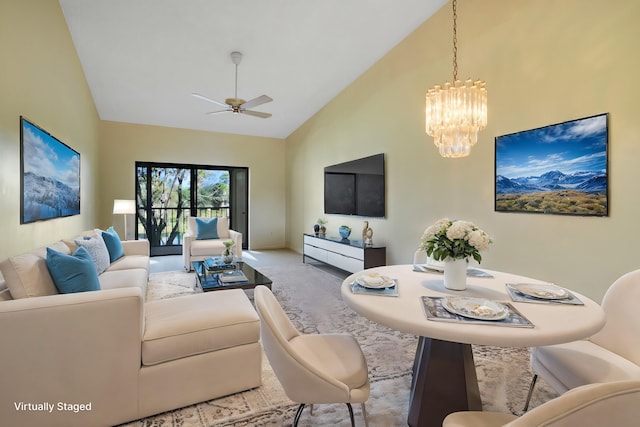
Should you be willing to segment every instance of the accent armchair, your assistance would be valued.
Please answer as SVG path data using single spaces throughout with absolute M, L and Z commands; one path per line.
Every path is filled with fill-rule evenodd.
M 242 233 L 229 229 L 229 225 L 228 218 L 221 217 L 217 219 L 216 229 L 213 233 L 213 238 L 211 233 L 198 233 L 198 226 L 196 217 L 189 217 L 187 224 L 188 229 L 183 238 L 182 249 L 184 266 L 187 271 L 193 270 L 192 262 L 197 261 L 202 261 L 206 258 L 220 256 L 226 248 L 223 242 L 230 240 L 234 241 L 233 251 L 236 258 L 242 258 L 242 244 L 243 240 Z M 211 220 L 211 218 L 202 218 L 198 217 L 201 220 Z
M 535 426 L 558 427 L 600 427 L 605 426 L 628 427 L 636 427 L 640 418 L 640 379 L 616 382 L 592 384 L 576 388 L 531 410 L 520 417 L 512 414 L 492 412 L 471 411 L 463 412 L 456 412 L 449 415 L 443 420 L 443 427 L 528 427 Z
M 261 323 L 261 340 L 267 357 L 287 396 L 295 402 L 300 403 L 294 419 L 293 426 L 297 425 L 306 404 L 323 403 L 345 403 L 348 408 L 352 427 L 355 426 L 351 403 L 361 403 L 363 415 L 367 424 L 365 404 L 370 392 L 370 386 L 366 361 L 358 342 L 349 334 L 301 334 L 291 322 L 270 290 L 264 286 L 256 286 L 254 293 L 255 303 Z
M 532 381 L 524 409 L 526 412 L 538 375 L 560 394 L 576 387 L 588 384 L 636 379 L 640 379 L 640 312 L 637 305 L 640 300 L 640 270 L 635 270 L 624 275 L 617 279 L 606 292 L 602 302 L 602 307 L 606 315 L 606 323 L 603 329 L 589 339 L 554 345 L 531 348 L 531 366 L 535 374 Z

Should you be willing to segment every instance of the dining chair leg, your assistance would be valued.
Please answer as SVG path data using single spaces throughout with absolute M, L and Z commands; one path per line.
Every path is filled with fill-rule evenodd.
M 365 427 L 368 427 L 368 420 L 365 403 L 361 403 L 362 412 L 365 424 Z
M 538 376 L 539 375 L 535 374 L 534 375 L 531 382 L 523 411 L 527 413 L 529 406 L 532 395 Z
M 305 404 L 300 404 L 295 415 L 293 425 L 291 426 L 296 427 L 297 427 L 298 423 L 302 413 L 305 406 Z
M 315 404 L 310 404 L 310 415 L 313 415 L 314 405 Z
M 355 423 L 353 409 L 350 403 L 346 403 L 346 404 L 348 408 L 350 417 L 351 425 L 353 427 L 355 427 Z

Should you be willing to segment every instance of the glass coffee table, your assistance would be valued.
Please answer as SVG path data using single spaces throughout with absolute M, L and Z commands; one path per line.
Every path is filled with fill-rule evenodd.
M 211 258 L 204 261 L 194 261 L 193 266 L 196 273 L 197 281 L 200 288 L 205 292 L 227 289 L 252 289 L 259 285 L 263 285 L 271 289 L 272 281 L 267 277 L 245 262 L 238 260 L 226 265 L 216 258 Z M 231 277 L 237 274 L 241 277 Z

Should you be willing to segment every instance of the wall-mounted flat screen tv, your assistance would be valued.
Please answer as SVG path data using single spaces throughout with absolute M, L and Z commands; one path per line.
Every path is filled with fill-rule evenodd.
M 372 217 L 385 217 L 385 176 L 384 153 L 371 156 L 347 162 L 325 167 L 324 172 L 324 210 L 326 214 L 336 214 Z

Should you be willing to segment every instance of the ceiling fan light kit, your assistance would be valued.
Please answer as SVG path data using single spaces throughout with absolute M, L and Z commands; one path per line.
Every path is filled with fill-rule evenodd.
M 434 137 L 434 143 L 438 148 L 441 156 L 447 158 L 456 158 L 468 156 L 472 147 L 477 141 L 477 133 L 487 126 L 487 98 L 486 83 L 479 80 L 473 81 L 469 79 L 464 82 L 457 79 L 457 45 L 456 22 L 457 18 L 456 5 L 457 1 L 453 0 L 453 84 L 447 82 L 443 85 L 436 85 L 427 91 L 426 95 L 425 116 L 425 129 L 427 134 Z
M 196 93 L 192 93 L 192 96 L 215 104 L 226 108 L 223 110 L 219 110 L 206 113 L 208 115 L 230 112 L 236 114 L 244 114 L 261 118 L 269 118 L 273 114 L 251 110 L 249 109 L 272 101 L 274 100 L 265 94 L 247 101 L 238 97 L 237 91 L 238 81 L 238 66 L 242 59 L 242 53 L 235 51 L 230 54 L 230 56 L 232 61 L 235 66 L 235 93 L 233 98 L 228 98 L 223 102 L 217 101 L 208 97 Z

